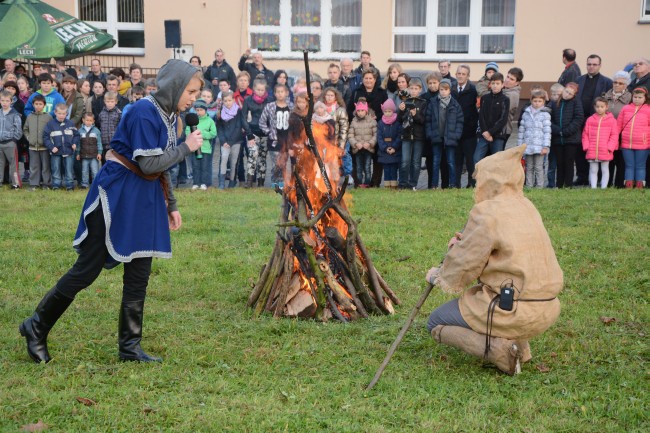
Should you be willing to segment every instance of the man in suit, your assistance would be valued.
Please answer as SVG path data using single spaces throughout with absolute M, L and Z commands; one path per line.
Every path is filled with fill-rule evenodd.
M 452 87 L 452 97 L 457 100 L 462 110 L 464 118 L 463 132 L 456 149 L 456 185 L 461 186 L 461 180 L 463 165 L 463 161 L 467 168 L 467 172 L 468 178 L 467 187 L 473 187 L 475 182 L 472 176 L 474 169 L 473 157 L 477 144 L 476 134 L 478 118 L 478 113 L 476 105 L 477 97 L 477 91 L 475 86 L 469 81 L 470 73 L 470 65 L 462 64 L 457 67 L 456 76 L 457 84 Z

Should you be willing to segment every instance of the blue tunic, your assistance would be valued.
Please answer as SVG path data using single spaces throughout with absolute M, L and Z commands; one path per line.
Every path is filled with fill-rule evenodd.
M 109 255 L 104 266 L 109 269 L 123 262 L 129 262 L 136 258 L 149 257 L 171 258 L 171 246 L 167 211 L 164 194 L 159 179 L 151 181 L 143 179 L 120 164 L 109 160 L 99 171 L 90 188 L 84 204 L 73 245 L 76 250 L 88 234 L 85 218 L 101 204 L 106 226 L 105 242 Z M 135 157 L 161 155 L 168 148 L 176 145 L 176 115 L 167 116 L 152 97 L 147 97 L 136 103 L 122 119 L 111 142 L 111 147 L 118 153 L 131 160 L 136 165 Z

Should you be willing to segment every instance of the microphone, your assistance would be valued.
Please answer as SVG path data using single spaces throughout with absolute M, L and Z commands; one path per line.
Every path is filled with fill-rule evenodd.
M 186 125 L 190 128 L 190 133 L 192 133 L 197 130 L 197 126 L 199 123 L 199 118 L 197 114 L 195 113 L 188 113 L 185 118 Z M 195 155 L 199 158 L 201 158 L 202 157 L 200 149 L 199 149 L 195 151 Z

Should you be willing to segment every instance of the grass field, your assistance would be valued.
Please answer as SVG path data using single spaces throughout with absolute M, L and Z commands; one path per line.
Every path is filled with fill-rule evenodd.
M 565 275 L 561 317 L 550 330 L 530 343 L 534 357 L 519 376 L 507 377 L 455 349 L 434 344 L 424 327 L 429 311 L 451 298 L 435 289 L 375 389 L 364 391 L 424 287 L 424 272 L 442 259 L 448 238 L 463 225 L 473 201 L 470 190 L 403 192 L 354 190 L 352 212 L 377 267 L 403 302 L 396 315 L 343 324 L 260 317 L 254 320 L 245 305 L 254 280 L 271 252 L 281 198 L 267 190 L 177 192 L 185 225 L 173 237 L 174 259 L 154 261 L 146 308 L 143 347 L 166 360 L 158 365 L 122 363 L 117 360 L 117 323 L 121 289 L 121 268 L 104 272 L 73 304 L 49 335 L 52 363 L 39 365 L 30 362 L 17 327 L 76 258 L 71 245 L 84 197 L 82 193 L 2 191 L 0 195 L 0 432 L 14 432 L 41 419 L 49 432 L 395 432 L 644 432 L 650 430 L 648 387 L 648 334 L 650 199 L 646 191 L 538 190 L 526 192 L 541 212 Z M 78 396 L 96 402 L 88 407 L 77 400 Z M 600 317 L 616 318 L 608 326 Z

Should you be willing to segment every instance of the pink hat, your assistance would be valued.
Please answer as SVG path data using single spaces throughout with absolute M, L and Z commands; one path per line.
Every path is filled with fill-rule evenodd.
M 356 111 L 358 111 L 362 110 L 368 112 L 368 106 L 367 102 L 363 101 L 356 103 L 355 106 Z
M 396 112 L 396 106 L 394 102 L 391 98 L 389 98 L 381 105 L 382 111 L 390 110 L 394 112 L 395 110 Z

